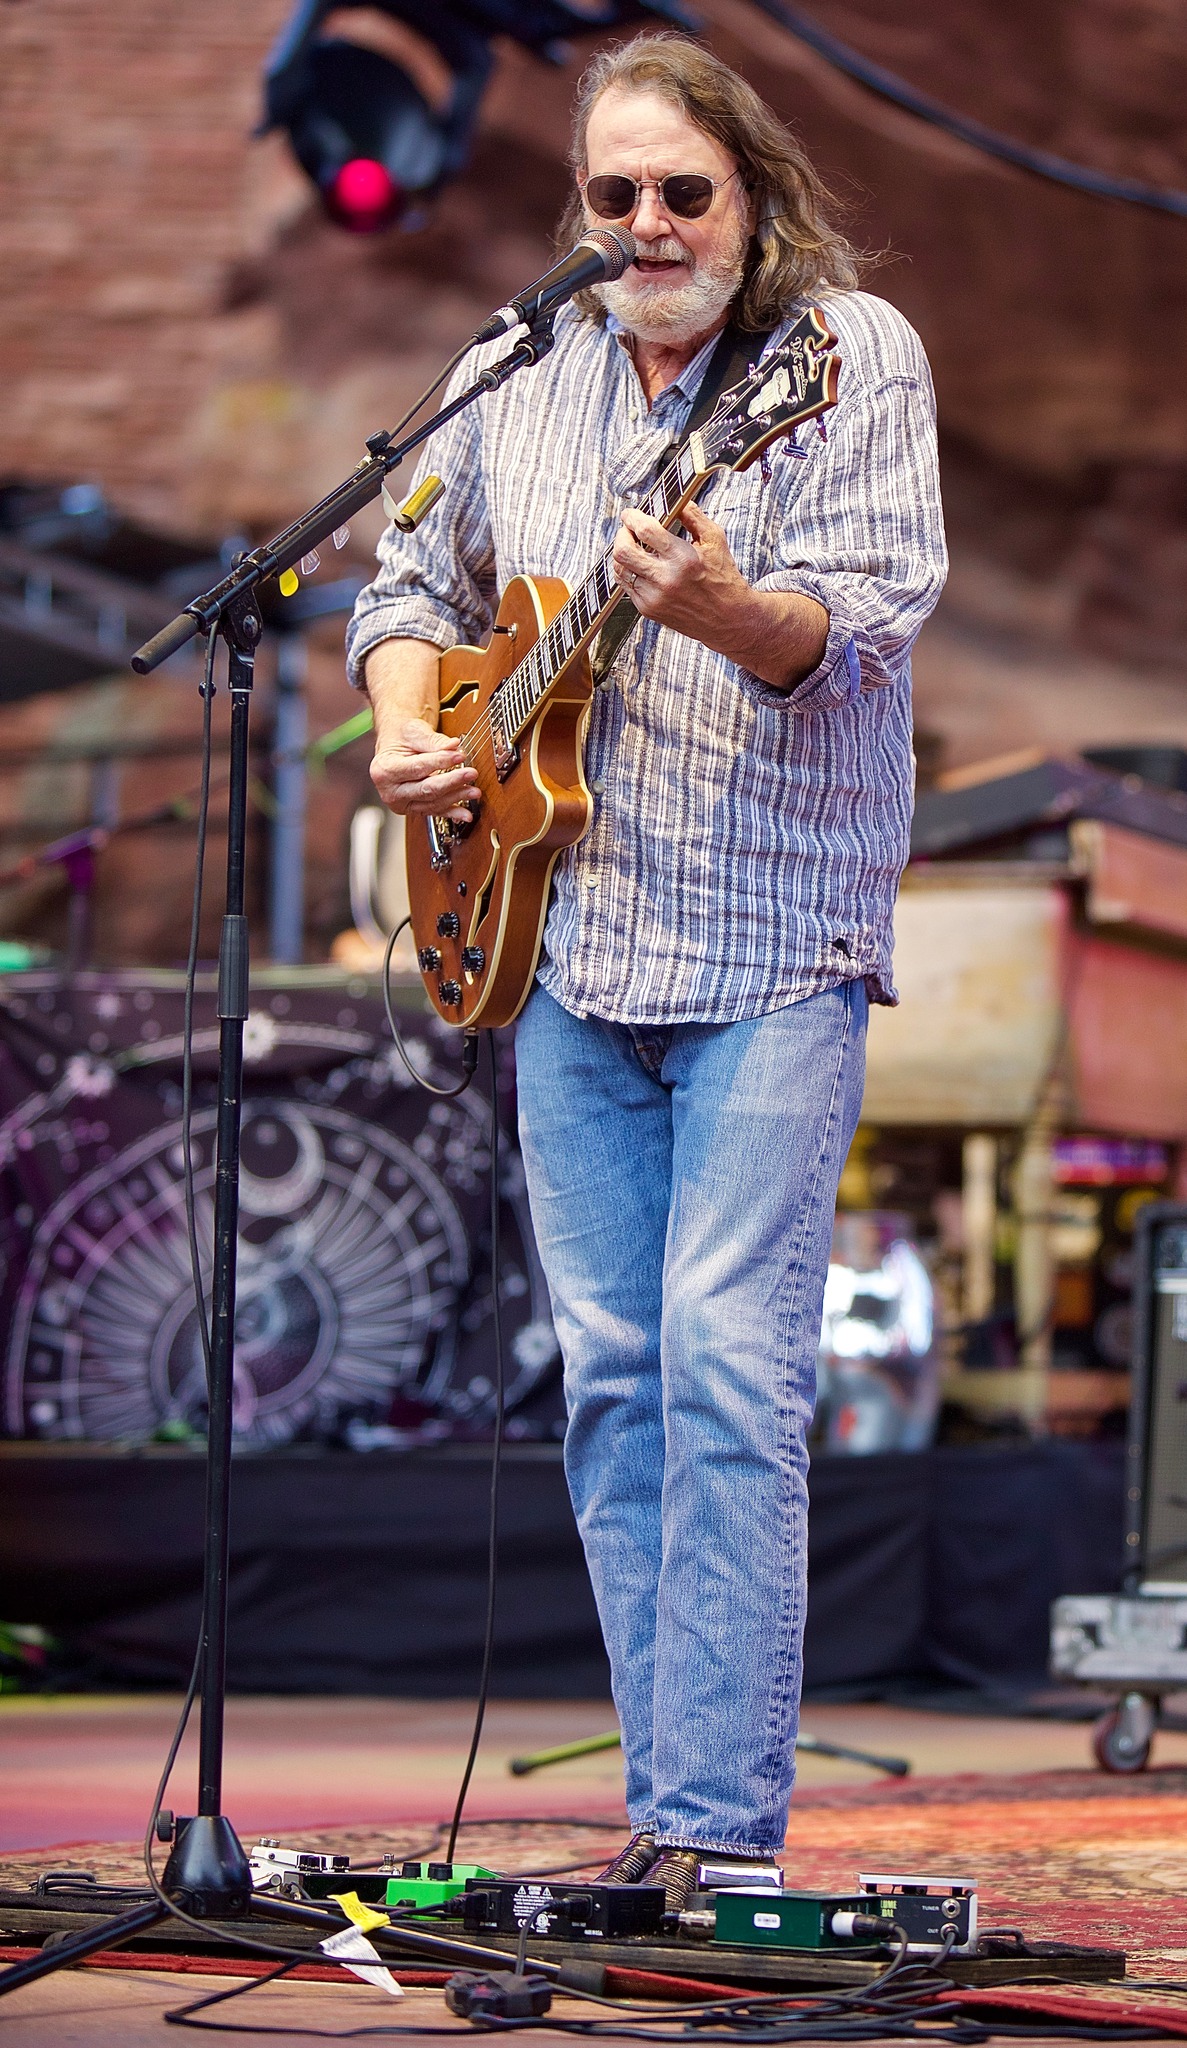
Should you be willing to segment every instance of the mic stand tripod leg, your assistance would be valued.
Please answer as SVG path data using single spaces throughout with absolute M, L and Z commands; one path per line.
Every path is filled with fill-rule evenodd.
M 65 1940 L 55 1940 L 52 1946 L 20 1960 L 0 1973 L 0 1995 L 74 1964 L 97 1952 L 114 1948 L 155 1926 L 167 1917 L 167 1908 L 154 1899 L 136 1907 L 125 1914 L 110 1918 Z

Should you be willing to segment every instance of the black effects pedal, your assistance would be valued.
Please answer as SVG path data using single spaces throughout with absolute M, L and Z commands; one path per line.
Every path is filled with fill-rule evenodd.
M 666 1906 L 663 1887 L 640 1885 L 557 1885 L 512 1881 L 493 1883 L 469 1880 L 462 1903 L 466 1931 L 518 1935 L 527 1924 L 530 1938 L 597 1939 L 659 1935 Z

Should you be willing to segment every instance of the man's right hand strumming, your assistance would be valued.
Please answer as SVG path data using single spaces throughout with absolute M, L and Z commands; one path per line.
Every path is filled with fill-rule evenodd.
M 369 774 L 384 805 L 398 815 L 416 814 L 447 816 L 462 824 L 470 821 L 466 804 L 479 798 L 477 773 L 465 760 L 460 742 L 436 730 L 438 648 L 420 640 L 383 641 L 371 651 L 365 666 L 365 684 L 375 720 L 376 748 Z

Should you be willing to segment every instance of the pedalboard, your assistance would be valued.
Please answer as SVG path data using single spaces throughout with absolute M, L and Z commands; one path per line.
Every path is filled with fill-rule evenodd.
M 351 1870 L 349 1856 L 291 1847 L 265 1837 L 249 1853 L 253 1888 L 294 1898 L 328 1901 L 349 1888 L 365 1903 L 396 1911 L 437 1908 L 462 1918 L 466 1933 L 511 1935 L 565 1941 L 650 1939 L 677 1932 L 677 1921 L 666 1915 L 665 1893 L 660 1885 L 561 1884 L 504 1878 L 480 1865 L 382 1858 L 378 1868 Z M 819 1952 L 885 1945 L 903 1933 L 911 1953 L 974 1953 L 977 1939 L 977 1884 L 972 1878 L 926 1873 L 859 1873 L 856 1890 L 844 1893 L 784 1890 L 780 1866 L 705 1856 L 698 1869 L 700 1906 L 679 1916 L 678 1934 L 730 1946 Z
M 554 1885 L 538 1882 L 468 1880 L 461 1904 L 466 1932 L 518 1935 L 526 1925 L 532 1937 L 598 1940 L 659 1935 L 666 1908 L 665 1892 L 660 1885 Z

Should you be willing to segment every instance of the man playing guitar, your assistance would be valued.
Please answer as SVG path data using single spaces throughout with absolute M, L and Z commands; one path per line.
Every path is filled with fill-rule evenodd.
M 561 243 L 597 221 L 628 226 L 640 248 L 627 272 L 560 313 L 553 355 L 440 431 L 430 449 L 448 492 L 415 536 L 389 529 L 349 632 L 350 668 L 375 710 L 374 786 L 393 812 L 468 822 L 480 785 L 468 753 L 437 729 L 441 650 L 490 635 L 499 589 L 518 574 L 578 581 L 612 542 L 614 574 L 641 617 L 593 697 L 584 752 L 593 821 L 556 866 L 538 974 L 517 1026 L 517 1067 L 528 1191 L 566 1369 L 566 1468 L 606 1640 L 622 1734 L 631 1839 L 604 1877 L 662 1884 L 675 1911 L 695 1890 L 698 1854 L 766 1857 L 783 1845 L 793 1778 L 805 1602 L 807 1430 L 836 1187 L 861 1107 L 867 1002 L 892 1002 L 892 902 L 907 853 L 912 796 L 910 649 L 945 575 L 930 374 L 918 338 L 889 304 L 858 291 L 852 253 L 827 220 L 824 191 L 798 144 L 741 78 L 687 37 L 646 35 L 597 57 L 580 86 L 572 156 L 577 183 Z M 763 344 L 815 301 L 840 341 L 837 407 L 740 475 L 718 475 L 676 532 L 637 508 L 681 435 L 726 323 Z

